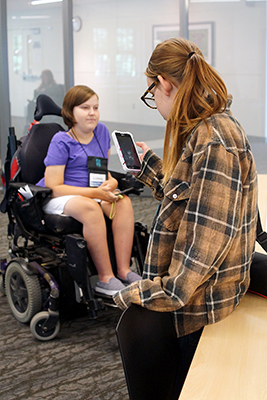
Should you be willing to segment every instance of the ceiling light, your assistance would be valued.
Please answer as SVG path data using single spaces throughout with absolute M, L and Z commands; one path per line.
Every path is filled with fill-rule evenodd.
M 31 0 L 31 5 L 36 5 L 45 4 L 52 3 L 61 2 L 64 0 L 33 0 L 32 2 Z
M 32 19 L 30 20 L 37 19 L 49 19 L 50 17 L 51 16 L 41 15 L 43 16 L 37 15 L 34 15 L 30 16 L 20 16 L 19 18 L 23 20 L 28 20 Z
M 190 0 L 190 3 L 217 3 L 234 2 L 238 2 L 242 0 Z M 265 1 L 267 0 L 263 0 L 261 1 Z M 253 1 L 255 0 L 250 0 Z

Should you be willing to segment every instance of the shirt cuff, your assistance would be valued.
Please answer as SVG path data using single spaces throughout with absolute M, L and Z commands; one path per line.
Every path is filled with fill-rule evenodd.
M 119 308 L 123 310 L 129 308 L 132 303 L 140 305 L 141 304 L 141 300 L 140 296 L 138 280 L 130 285 L 120 291 L 113 296 L 113 299 L 115 303 Z
M 158 167 L 154 172 L 154 169 L 158 163 L 158 162 L 162 163 L 161 159 L 150 149 L 151 150 L 148 150 L 143 159 L 141 170 L 136 176 L 137 179 L 149 186 L 153 186 L 153 181 L 157 173 Z

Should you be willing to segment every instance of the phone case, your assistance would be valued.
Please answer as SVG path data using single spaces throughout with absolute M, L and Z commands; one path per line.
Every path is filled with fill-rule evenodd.
M 116 130 L 112 132 L 112 138 L 114 142 L 120 161 L 123 169 L 127 172 L 133 172 L 138 173 L 140 170 L 141 166 L 141 162 L 139 158 L 138 152 L 134 141 L 133 136 L 130 132 L 123 132 Z M 130 168 L 127 164 L 122 152 L 120 142 L 119 144 L 116 134 L 117 133 L 129 136 L 131 140 L 131 144 L 132 144 L 136 152 L 135 157 L 136 155 L 140 164 L 140 168 Z

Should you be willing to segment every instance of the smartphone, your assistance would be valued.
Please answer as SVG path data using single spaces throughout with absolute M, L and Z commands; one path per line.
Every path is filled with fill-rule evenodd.
M 126 172 L 134 172 L 136 173 L 140 171 L 141 167 L 141 162 L 137 150 L 133 137 L 133 135 L 129 132 L 112 131 L 112 136 L 116 149 L 117 150 L 122 167 Z

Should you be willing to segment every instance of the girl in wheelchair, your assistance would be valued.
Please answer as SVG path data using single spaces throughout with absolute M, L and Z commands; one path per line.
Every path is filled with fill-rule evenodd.
M 95 288 L 96 293 L 112 296 L 127 285 L 142 278 L 130 269 L 130 261 L 133 242 L 134 228 L 134 217 L 131 202 L 128 196 L 120 196 L 116 195 L 117 182 L 106 169 L 110 155 L 110 137 L 107 127 L 99 121 L 99 99 L 97 94 L 87 86 L 79 85 L 70 89 L 66 94 L 63 102 L 62 117 L 69 130 L 58 132 L 53 138 L 50 144 L 47 155 L 44 161 L 46 167 L 44 178 L 36 185 L 45 186 L 52 189 L 52 198 L 43 206 L 46 214 L 59 214 L 71 216 L 83 224 L 83 235 L 87 242 L 87 246 L 98 273 L 98 281 Z M 112 227 L 117 267 L 117 277 L 114 276 L 110 259 L 106 235 L 106 225 L 104 215 L 112 219 Z

